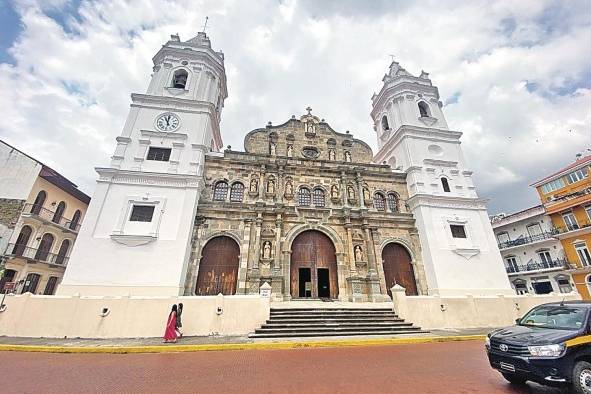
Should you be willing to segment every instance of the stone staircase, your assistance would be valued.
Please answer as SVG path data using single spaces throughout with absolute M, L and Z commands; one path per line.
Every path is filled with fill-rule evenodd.
M 248 336 L 254 338 L 275 338 L 337 336 L 414 334 L 427 332 L 398 317 L 390 308 L 273 308 L 270 311 L 270 319 L 253 333 Z

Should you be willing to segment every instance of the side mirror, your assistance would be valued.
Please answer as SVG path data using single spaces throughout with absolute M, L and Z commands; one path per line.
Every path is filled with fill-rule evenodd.
M 518 318 L 515 320 L 515 323 L 519 325 L 521 320 L 522 319 Z

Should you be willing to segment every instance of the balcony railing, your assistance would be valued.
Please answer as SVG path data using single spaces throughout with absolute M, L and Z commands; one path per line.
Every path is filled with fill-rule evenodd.
M 511 247 L 529 244 L 535 242 L 543 240 L 552 238 L 556 235 L 557 231 L 549 231 L 551 232 L 546 232 L 538 234 L 531 236 L 521 237 L 517 239 L 499 243 L 499 249 L 505 249 Z
M 37 204 L 26 203 L 23 212 L 39 218 L 41 220 L 54 223 L 64 228 L 77 232 L 79 231 L 81 225 L 80 220 L 75 220 L 67 218 L 62 215 L 56 215 L 56 212 L 43 207 Z
M 578 220 L 576 224 L 574 224 L 563 226 L 559 226 L 555 227 L 555 232 L 558 234 L 562 234 L 586 228 L 591 227 L 591 221 L 587 220 Z
M 545 269 L 556 268 L 561 268 L 568 269 L 572 268 L 566 259 L 558 259 L 550 261 L 543 262 L 539 262 L 531 261 L 526 264 L 522 265 L 514 265 L 506 266 L 506 272 L 510 274 L 512 273 L 536 271 Z
M 21 257 L 26 259 L 31 260 L 48 263 L 53 265 L 66 266 L 69 258 L 68 256 L 52 253 L 44 249 L 40 249 L 28 247 L 22 244 L 9 244 L 7 250 L 7 256 L 14 257 Z

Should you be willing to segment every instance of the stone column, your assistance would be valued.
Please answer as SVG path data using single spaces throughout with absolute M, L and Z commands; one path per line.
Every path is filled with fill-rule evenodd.
M 387 290 L 383 268 L 381 252 L 380 253 L 379 246 L 378 231 L 377 227 L 370 227 L 371 234 L 372 246 L 374 250 L 374 254 L 376 259 L 376 267 L 380 285 L 380 292 L 382 295 L 387 294 Z
M 256 223 L 256 232 L 254 246 L 254 254 L 253 269 L 257 269 L 258 271 L 260 258 L 261 240 L 261 231 L 263 219 L 262 218 L 262 213 L 258 213 L 255 223 Z
M 266 169 L 265 164 L 261 165 L 260 175 L 259 192 L 259 200 L 263 200 L 265 199 L 266 187 Z
M 250 244 L 250 239 L 251 227 L 252 219 L 244 219 L 240 225 L 242 231 L 242 237 L 240 249 L 241 251 L 240 255 L 240 259 L 237 283 L 238 281 L 238 286 L 237 294 L 248 294 L 248 288 L 249 290 L 248 281 L 248 264 Z
M 362 209 L 365 208 L 365 204 L 363 190 L 363 179 L 361 175 L 361 173 L 357 173 L 356 176 L 356 181 L 358 188 L 358 192 L 359 196 L 360 206 Z
M 348 201 L 348 191 L 346 174 L 343 170 L 341 173 L 340 180 L 340 186 L 341 194 L 342 204 L 345 208 L 349 206 Z

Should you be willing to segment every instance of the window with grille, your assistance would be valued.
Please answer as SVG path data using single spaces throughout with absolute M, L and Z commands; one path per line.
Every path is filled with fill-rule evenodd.
M 323 190 L 318 188 L 313 190 L 313 204 L 317 207 L 324 207 L 325 205 L 325 194 Z
M 391 212 L 398 212 L 399 210 L 398 202 L 398 198 L 396 194 L 394 193 L 389 193 L 387 197 L 388 208 L 389 208 Z
M 579 181 L 582 180 L 587 177 L 588 173 L 587 169 L 583 167 L 583 169 L 578 170 L 571 173 L 567 175 L 568 184 L 569 183 L 574 183 Z
M 166 148 L 150 147 L 148 151 L 147 157 L 146 160 L 160 161 L 164 161 L 165 162 L 169 161 L 171 153 L 171 149 L 170 148 Z
M 466 232 L 465 231 L 465 227 L 462 225 L 450 225 L 450 227 L 453 239 L 454 238 L 467 238 Z
M 379 211 L 384 211 L 386 210 L 385 203 L 385 199 L 383 194 L 379 193 L 375 193 L 374 196 L 374 207 Z
M 224 181 L 220 181 L 215 184 L 213 196 L 213 200 L 216 201 L 222 201 L 226 200 L 228 189 L 228 183 Z
M 311 202 L 311 193 L 309 189 L 303 187 L 299 189 L 298 196 L 298 205 L 301 206 L 310 206 Z
M 243 201 L 244 191 L 244 186 L 241 182 L 236 182 L 231 186 L 230 197 L 230 201 L 233 202 L 241 202 Z
M 132 212 L 129 221 L 142 222 L 151 222 L 154 212 L 155 206 L 151 205 L 133 205 Z

